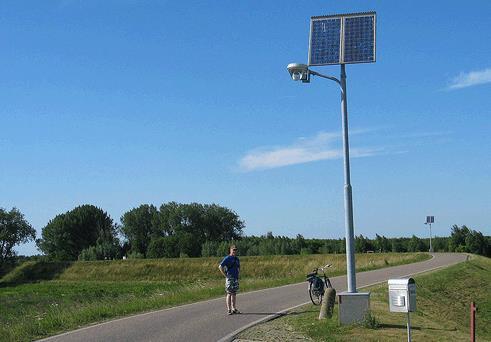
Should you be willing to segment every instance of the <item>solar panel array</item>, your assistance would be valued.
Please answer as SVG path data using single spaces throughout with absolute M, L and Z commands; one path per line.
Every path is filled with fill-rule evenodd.
M 309 53 L 309 65 L 322 65 L 375 62 L 375 12 L 369 13 L 364 13 L 318 17 L 312 17 L 311 22 Z

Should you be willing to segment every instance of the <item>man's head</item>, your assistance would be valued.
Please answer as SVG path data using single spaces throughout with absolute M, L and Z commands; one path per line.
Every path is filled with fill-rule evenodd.
M 237 253 L 237 247 L 235 245 L 231 245 L 229 249 L 230 255 L 231 255 L 235 256 Z

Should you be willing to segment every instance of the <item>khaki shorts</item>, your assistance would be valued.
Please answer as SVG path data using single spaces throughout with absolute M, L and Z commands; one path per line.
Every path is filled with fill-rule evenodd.
M 225 285 L 225 289 L 227 293 L 232 294 L 237 293 L 239 290 L 239 283 L 238 279 L 234 278 L 226 278 Z

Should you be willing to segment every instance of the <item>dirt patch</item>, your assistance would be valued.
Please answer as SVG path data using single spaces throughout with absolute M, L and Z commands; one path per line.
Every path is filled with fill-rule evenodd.
M 259 324 L 244 331 L 237 336 L 233 341 L 236 342 L 241 342 L 262 341 L 266 342 L 289 341 L 293 341 L 297 342 L 304 341 L 311 341 L 313 340 L 294 330 L 294 328 L 282 319 L 276 319 Z

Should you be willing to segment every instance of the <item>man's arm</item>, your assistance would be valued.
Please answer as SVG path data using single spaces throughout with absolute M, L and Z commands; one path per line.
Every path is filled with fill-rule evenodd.
M 226 275 L 224 271 L 224 269 L 222 265 L 218 265 L 218 267 L 223 276 L 226 277 Z

